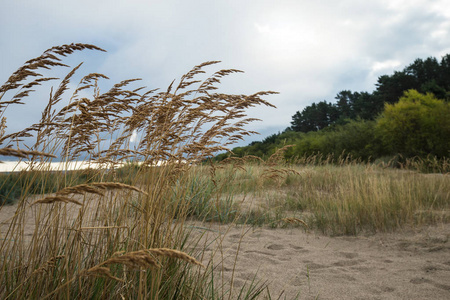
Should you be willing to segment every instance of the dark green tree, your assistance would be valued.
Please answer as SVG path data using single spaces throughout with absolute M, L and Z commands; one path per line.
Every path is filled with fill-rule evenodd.
M 418 83 L 423 84 L 432 80 L 437 80 L 440 76 L 440 65 L 436 58 L 430 57 L 424 60 L 420 59 L 416 59 L 414 62 L 404 69 L 404 74 L 410 75 L 414 77 Z
M 450 54 L 448 54 L 443 57 L 442 58 L 440 64 L 440 81 L 437 83 L 446 90 L 445 100 L 449 101 L 450 99 Z
M 408 74 L 404 72 L 400 72 L 396 71 L 393 75 L 384 75 L 379 77 L 376 86 L 377 87 L 374 93 L 374 96 L 379 97 L 379 101 L 384 103 L 388 103 L 392 104 L 397 102 L 399 98 L 403 95 L 404 91 L 411 89 L 419 89 L 420 85 L 417 81 L 415 76 Z
M 292 130 L 302 132 L 317 131 L 327 127 L 334 123 L 339 117 L 338 111 L 334 105 L 325 101 L 321 101 L 321 102 L 313 104 L 304 108 L 301 112 L 297 111 L 295 115 L 292 117 L 291 128 Z
M 352 107 L 353 113 L 356 117 L 356 118 L 360 118 L 366 120 L 373 120 L 382 112 L 384 107 L 384 103 L 381 98 L 367 92 L 363 92 L 359 93 L 356 92 L 357 96 L 352 103 Z
M 351 91 L 347 90 L 343 90 L 337 94 L 335 98 L 337 101 L 336 106 L 339 113 L 339 117 L 343 119 L 351 119 L 355 118 L 355 115 L 353 109 L 353 104 L 358 96 L 358 94 L 356 93 L 352 93 Z

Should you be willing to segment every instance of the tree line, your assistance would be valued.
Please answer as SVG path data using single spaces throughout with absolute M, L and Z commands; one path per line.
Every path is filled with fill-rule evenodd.
M 233 148 L 233 153 L 238 156 L 249 154 L 262 157 L 270 155 L 285 145 L 295 145 L 286 151 L 285 158 L 292 158 L 320 153 L 324 155 L 345 153 L 366 161 L 400 154 L 405 157 L 432 155 L 439 158 L 450 157 L 450 54 L 446 54 L 439 62 L 436 58 L 418 59 L 401 71 L 396 71 L 390 75 L 383 75 L 378 78 L 375 89 L 372 93 L 343 90 L 336 95 L 334 103 L 323 101 L 313 103 L 293 115 L 291 125 L 283 131 L 269 136 L 260 142 L 252 142 L 249 146 Z M 221 154 L 216 158 L 223 159 L 228 154 Z
M 343 124 L 351 120 L 355 120 L 359 118 L 365 120 L 374 120 L 383 110 L 386 103 L 391 104 L 396 103 L 405 91 L 413 89 L 423 94 L 430 93 L 434 94 L 439 99 L 450 100 L 450 53 L 442 58 L 440 62 L 435 57 L 430 57 L 424 60 L 418 59 L 401 71 L 396 71 L 391 75 L 384 75 L 379 77 L 376 84 L 376 88 L 372 93 L 364 92 L 353 92 L 349 90 L 344 90 L 338 93 L 335 98 L 336 102 L 332 103 L 325 101 L 314 103 L 295 113 L 292 118 L 291 127 L 292 130 L 302 132 L 317 131 L 335 124 Z

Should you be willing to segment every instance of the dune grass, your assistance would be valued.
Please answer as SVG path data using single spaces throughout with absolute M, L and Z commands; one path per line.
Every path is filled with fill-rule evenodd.
M 205 200 L 196 196 L 207 193 L 196 181 L 192 181 L 190 173 L 196 163 L 252 133 L 243 127 L 256 119 L 246 118 L 246 109 L 259 105 L 273 106 L 261 98 L 274 92 L 259 92 L 252 95 L 234 95 L 219 93 L 217 87 L 223 77 L 241 71 L 233 69 L 221 70 L 202 80 L 197 80 L 207 67 L 219 63 L 215 61 L 200 64 L 181 77 L 176 85 L 174 81 L 165 91 L 147 90 L 142 87 L 132 87 L 139 79 L 123 80 L 102 93 L 100 88 L 108 78 L 104 74 L 92 73 L 82 77 L 72 94 L 68 94 L 70 85 L 80 70 L 81 64 L 70 70 L 55 89 L 51 90 L 40 121 L 16 132 L 8 132 L 5 110 L 26 108 L 35 88 L 56 78 L 46 75 L 51 68 L 64 67 L 63 58 L 77 51 L 88 50 L 105 51 L 98 47 L 86 44 L 72 44 L 50 48 L 40 56 L 25 63 L 0 87 L 0 155 L 18 158 L 29 162 L 29 170 L 16 174 L 2 174 L 0 210 L 7 209 L 7 203 L 15 202 L 14 210 L 0 225 L 0 298 L 5 299 L 205 299 L 228 299 L 232 292 L 229 283 L 220 283 L 221 289 L 217 290 L 217 280 L 213 275 L 214 265 L 209 257 L 204 257 L 203 250 L 194 250 L 195 239 L 189 238 L 191 228 L 184 226 L 188 217 L 202 214 L 204 210 L 196 208 Z M 62 161 L 87 160 L 103 166 L 96 170 L 68 172 L 49 170 L 39 162 L 50 162 L 57 155 Z M 265 286 L 252 282 L 240 291 L 240 299 L 254 299 L 263 292 Z M 138 143 L 130 143 L 133 136 L 138 136 Z M 132 162 L 125 168 L 120 166 L 125 162 Z
M 406 162 L 410 165 L 414 165 L 414 170 L 393 168 L 368 163 L 364 164 L 350 159 L 343 159 L 340 164 L 328 162 L 301 164 L 286 166 L 268 166 L 265 162 L 224 168 L 216 176 L 215 182 L 220 182 L 224 188 L 214 197 L 228 199 L 233 210 L 235 222 L 276 227 L 285 226 L 293 223 L 282 221 L 288 218 L 296 218 L 305 222 L 308 229 L 317 229 L 326 234 L 337 235 L 348 234 L 353 235 L 363 232 L 385 232 L 408 226 L 418 226 L 450 221 L 450 175 L 443 173 L 421 173 L 415 170 L 422 168 L 415 162 Z M 304 222 L 294 222 L 299 226 L 305 226 Z
M 288 209 L 297 209 L 311 213 L 308 218 L 310 223 L 325 233 L 332 234 L 356 234 L 362 231 L 376 232 L 391 231 L 406 226 L 413 226 L 450 221 L 450 178 L 446 175 L 426 175 L 414 172 L 388 169 L 382 169 L 371 166 L 350 165 L 345 167 L 327 166 L 306 172 L 302 180 L 288 188 L 286 205 Z

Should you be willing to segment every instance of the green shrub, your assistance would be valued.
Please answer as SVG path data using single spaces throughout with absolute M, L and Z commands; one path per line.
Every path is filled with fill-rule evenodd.
M 377 121 L 376 128 L 377 135 L 382 142 L 387 154 L 401 154 L 406 157 L 434 155 L 440 158 L 449 156 L 450 152 L 450 104 L 442 100 L 437 100 L 433 94 L 421 94 L 414 90 L 408 90 L 397 104 L 386 104 L 384 112 Z

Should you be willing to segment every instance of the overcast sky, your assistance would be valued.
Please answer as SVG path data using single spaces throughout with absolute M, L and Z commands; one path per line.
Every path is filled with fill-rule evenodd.
M 50 46 L 79 42 L 94 44 L 105 49 L 107 53 L 80 52 L 67 61 L 74 67 L 77 62 L 86 61 L 80 73 L 98 72 L 109 76 L 112 84 L 125 79 L 140 77 L 148 88 L 164 88 L 195 65 L 210 60 L 221 60 L 220 68 L 238 68 L 246 73 L 233 75 L 225 80 L 221 91 L 235 93 L 251 93 L 263 90 L 277 91 L 281 94 L 267 97 L 278 109 L 263 107 L 249 111 L 249 115 L 264 120 L 247 127 L 262 134 L 248 138 L 241 145 L 282 130 L 290 125 L 292 115 L 313 102 L 324 100 L 331 101 L 340 90 L 373 91 L 378 76 L 402 69 L 416 58 L 441 57 L 450 52 L 450 6 L 448 0 L 354 0 L 240 1 L 185 0 L 143 1 L 83 0 L 70 1 L 1 0 L 0 21 L 0 84 L 6 81 L 10 75 L 28 59 L 38 56 Z M 32 99 L 34 104 L 16 108 L 9 114 L 8 127 L 14 128 L 23 124 L 24 119 L 40 116 L 39 104 L 43 109 L 49 96 Z

